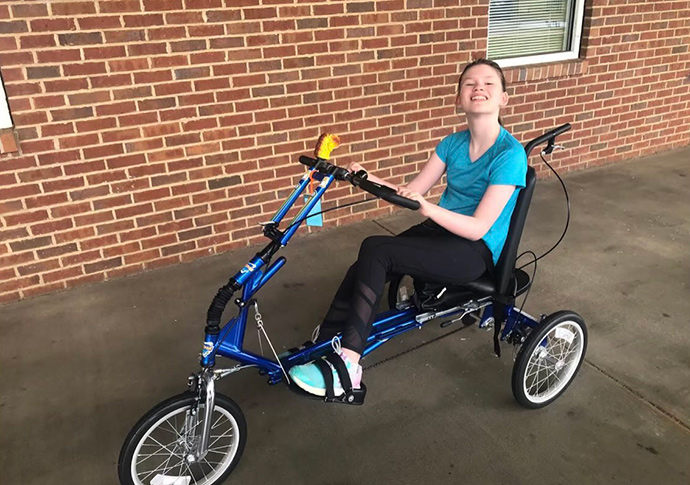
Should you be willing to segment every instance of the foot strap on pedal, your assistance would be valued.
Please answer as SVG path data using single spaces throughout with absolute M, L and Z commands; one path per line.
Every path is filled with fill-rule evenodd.
M 314 362 L 324 377 L 326 394 L 325 398 L 321 398 L 327 402 L 342 403 L 346 404 L 359 405 L 363 404 L 366 393 L 366 388 L 362 382 L 360 389 L 354 389 L 352 383 L 349 373 L 345 364 L 338 355 L 333 353 L 325 356 L 325 358 L 317 358 Z M 334 367 L 339 377 L 341 386 L 345 390 L 343 394 L 336 396 L 334 388 L 335 384 L 331 367 L 329 363 Z
M 325 360 L 318 358 L 313 362 L 317 365 L 323 376 L 325 381 L 326 393 L 326 401 L 333 400 L 335 399 L 334 385 L 334 381 L 331 368 Z

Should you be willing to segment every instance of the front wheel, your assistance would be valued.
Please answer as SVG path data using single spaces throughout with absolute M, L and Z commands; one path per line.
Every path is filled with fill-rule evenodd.
M 512 373 L 512 392 L 518 403 L 524 407 L 534 409 L 544 407 L 558 398 L 567 388 L 575 377 L 584 359 L 587 346 L 587 331 L 584 320 L 578 314 L 568 311 L 561 311 L 548 316 L 528 337 L 517 354 Z
M 219 484 L 227 478 L 239 461 L 246 442 L 247 429 L 245 417 L 237 404 L 227 397 L 216 393 L 210 437 L 208 443 L 208 453 L 200 461 L 189 460 L 199 443 L 203 420 L 204 402 L 200 402 L 197 413 L 190 413 L 197 399 L 197 394 L 187 392 L 163 401 L 143 416 L 130 432 L 123 445 L 118 462 L 118 472 L 121 485 L 152 485 L 172 483 L 206 485 Z

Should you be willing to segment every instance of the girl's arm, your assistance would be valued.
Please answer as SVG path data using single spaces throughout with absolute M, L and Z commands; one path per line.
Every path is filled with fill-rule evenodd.
M 420 212 L 452 233 L 470 240 L 479 240 L 485 235 L 498 218 L 515 190 L 515 185 L 489 185 L 477 208 L 472 216 L 468 216 L 449 211 L 427 201 L 417 192 L 401 190 L 402 195 L 420 202 Z

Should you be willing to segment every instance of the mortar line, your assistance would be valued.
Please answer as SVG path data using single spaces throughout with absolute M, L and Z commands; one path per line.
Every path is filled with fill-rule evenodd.
M 613 381 L 625 390 L 641 400 L 661 414 L 669 418 L 688 432 L 690 432 L 690 426 L 659 405 L 651 401 L 639 392 L 633 389 L 611 374 L 585 358 L 584 362 Z

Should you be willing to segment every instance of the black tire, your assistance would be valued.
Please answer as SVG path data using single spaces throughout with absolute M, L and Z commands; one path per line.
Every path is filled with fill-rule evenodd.
M 168 399 L 155 406 L 140 419 L 127 436 L 121 450 L 118 462 L 118 474 L 121 485 L 148 485 L 156 472 L 147 469 L 139 473 L 141 478 L 135 476 L 132 466 L 136 454 L 139 458 L 143 446 L 157 446 L 153 444 L 147 444 L 142 441 L 157 431 L 165 432 L 180 437 L 180 435 L 163 426 L 167 424 L 179 431 L 177 424 L 183 425 L 185 412 L 195 401 L 196 395 L 190 391 Z M 216 393 L 214 411 L 212 417 L 214 423 L 219 423 L 224 415 L 233 431 L 232 444 L 223 447 L 223 440 L 218 448 L 229 448 L 222 457 L 213 456 L 221 465 L 206 477 L 197 478 L 197 483 L 208 485 L 222 483 L 230 474 L 238 463 L 246 444 L 247 434 L 246 420 L 241 410 L 234 401 L 224 395 Z M 183 457 L 182 447 L 179 440 L 167 443 L 167 447 L 160 448 L 171 454 L 162 472 L 173 474 L 178 469 L 180 474 L 202 472 L 206 465 L 195 464 L 185 470 L 182 462 L 172 467 L 168 467 L 175 455 L 174 464 L 180 458 L 172 452 L 179 450 Z M 154 467 L 158 460 L 163 461 L 164 457 L 159 458 L 152 454 L 142 460 L 136 460 L 139 465 L 153 456 L 153 463 L 145 465 Z M 203 416 L 203 402 L 197 414 Z M 168 420 L 174 416 L 176 420 L 174 425 Z M 212 440 L 209 440 L 209 447 L 213 447 Z M 146 477 L 142 476 L 147 472 L 152 472 Z M 212 453 L 221 454 L 225 452 L 215 451 Z M 166 421 L 160 421 L 167 416 Z M 230 452 L 234 455 L 229 458 Z M 230 420 L 229 415 L 234 421 Z
M 541 408 L 553 402 L 565 391 L 575 378 L 585 357 L 587 345 L 587 330 L 584 320 L 576 313 L 569 311 L 560 311 L 548 316 L 527 338 L 518 352 L 513 368 L 511 382 L 513 395 L 519 404 L 526 408 L 533 409 Z M 554 357 L 552 351 L 557 350 L 556 345 L 560 347 L 559 358 Z

